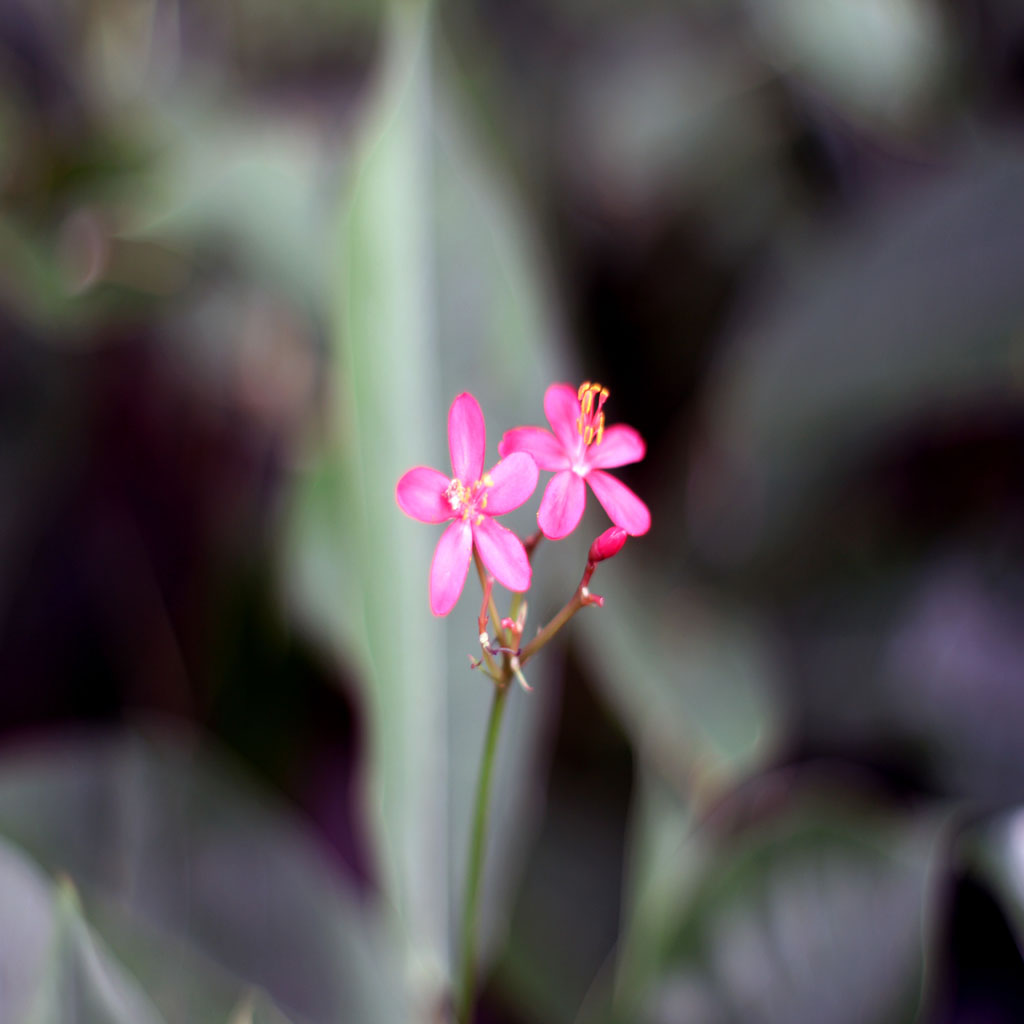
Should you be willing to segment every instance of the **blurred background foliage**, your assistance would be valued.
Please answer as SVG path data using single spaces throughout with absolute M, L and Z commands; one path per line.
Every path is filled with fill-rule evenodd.
M 476 393 L 487 415 L 490 457 L 504 429 L 538 421 L 549 381 L 599 379 L 610 387 L 609 420 L 634 423 L 648 439 L 648 459 L 621 474 L 651 505 L 654 528 L 596 576 L 607 607 L 586 611 L 530 671 L 533 694 L 513 693 L 503 739 L 484 902 L 486 980 L 478 1020 L 494 1024 L 1014 1022 L 1024 1017 L 1024 351 L 1024 13 L 1011 0 L 453 0 L 430 7 L 417 1 L 0 0 L 0 990 L 4 1021 L 436 1022 L 445 1019 L 471 794 L 489 693 L 466 663 L 475 643 L 473 587 L 447 621 L 430 617 L 425 586 L 435 534 L 397 512 L 392 488 L 411 464 L 445 465 L 444 411 L 459 390 Z M 593 507 L 576 537 L 540 548 L 529 606 L 539 624 L 570 594 L 602 515 Z M 509 518 L 522 534 L 532 530 L 532 503 Z

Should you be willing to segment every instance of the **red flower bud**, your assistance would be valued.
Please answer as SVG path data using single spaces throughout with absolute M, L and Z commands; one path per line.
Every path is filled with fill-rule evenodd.
M 628 535 L 625 529 L 615 526 L 608 529 L 595 539 L 590 548 L 588 556 L 588 560 L 594 564 L 614 556 L 621 550 L 625 543 Z

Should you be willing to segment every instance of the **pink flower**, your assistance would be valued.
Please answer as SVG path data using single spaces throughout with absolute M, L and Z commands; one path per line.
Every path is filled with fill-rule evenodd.
M 493 519 L 522 505 L 534 492 L 538 479 L 537 464 L 529 454 L 518 452 L 500 460 L 488 473 L 482 472 L 485 452 L 485 420 L 476 398 L 465 392 L 454 399 L 448 415 L 448 437 L 453 477 L 427 467 L 415 467 L 403 475 L 396 487 L 396 502 L 407 515 L 422 522 L 437 523 L 453 520 L 442 535 L 435 550 L 430 571 L 430 608 L 435 615 L 444 616 L 452 610 L 462 592 L 474 544 L 485 566 L 502 585 L 517 593 L 529 589 L 532 569 L 521 540 Z
M 650 514 L 646 505 L 626 486 L 603 470 L 638 462 L 645 456 L 645 442 L 634 428 L 620 424 L 605 428 L 603 407 L 609 392 L 596 383 L 585 382 L 577 391 L 565 384 L 552 384 L 544 395 L 544 411 L 554 433 L 539 427 L 519 427 L 506 432 L 499 446 L 499 452 L 506 458 L 517 452 L 526 452 L 533 456 L 540 469 L 555 471 L 545 490 L 538 513 L 538 523 L 544 535 L 551 539 L 561 539 L 573 531 L 580 521 L 585 507 L 587 482 L 613 522 L 631 535 L 642 535 L 650 529 Z

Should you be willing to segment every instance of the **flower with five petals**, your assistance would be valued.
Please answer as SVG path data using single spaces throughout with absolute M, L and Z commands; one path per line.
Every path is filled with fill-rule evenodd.
M 618 424 L 605 428 L 603 407 L 608 395 L 607 389 L 588 381 L 577 390 L 565 384 L 552 384 L 544 395 L 544 411 L 554 433 L 539 427 L 519 427 L 506 432 L 499 446 L 499 453 L 507 458 L 522 451 L 532 455 L 540 469 L 556 472 L 545 488 L 537 518 L 542 532 L 550 539 L 563 539 L 575 529 L 583 515 L 588 484 L 614 524 L 634 536 L 645 534 L 650 529 L 650 513 L 643 501 L 630 489 L 604 470 L 639 462 L 645 455 L 645 443 L 637 431 L 629 426 Z
M 531 454 L 517 451 L 500 460 L 489 472 L 483 472 L 485 449 L 485 420 L 477 400 L 469 393 L 461 393 L 453 402 L 448 415 L 448 438 L 453 476 L 449 477 L 433 468 L 416 467 L 403 474 L 396 487 L 396 503 L 410 517 L 429 524 L 451 521 L 438 542 L 431 565 L 429 591 L 431 611 L 438 616 L 447 615 L 455 605 L 463 588 L 474 545 L 485 566 L 500 584 L 517 593 L 529 589 L 532 569 L 521 540 L 493 518 L 515 509 L 528 500 L 537 486 L 538 468 Z

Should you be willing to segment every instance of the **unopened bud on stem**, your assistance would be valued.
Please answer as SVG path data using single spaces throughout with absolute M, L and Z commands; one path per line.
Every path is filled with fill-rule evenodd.
M 595 603 L 599 606 L 603 603 L 602 599 L 590 598 L 587 588 L 598 563 L 614 556 L 621 550 L 625 543 L 627 536 L 626 531 L 620 527 L 614 526 L 605 531 L 595 539 L 590 548 L 588 555 L 588 559 L 580 585 L 581 593 L 585 603 Z
M 595 539 L 590 548 L 588 555 L 588 561 L 595 563 L 605 560 L 614 556 L 623 548 L 628 535 L 622 527 L 614 526 L 605 531 Z

